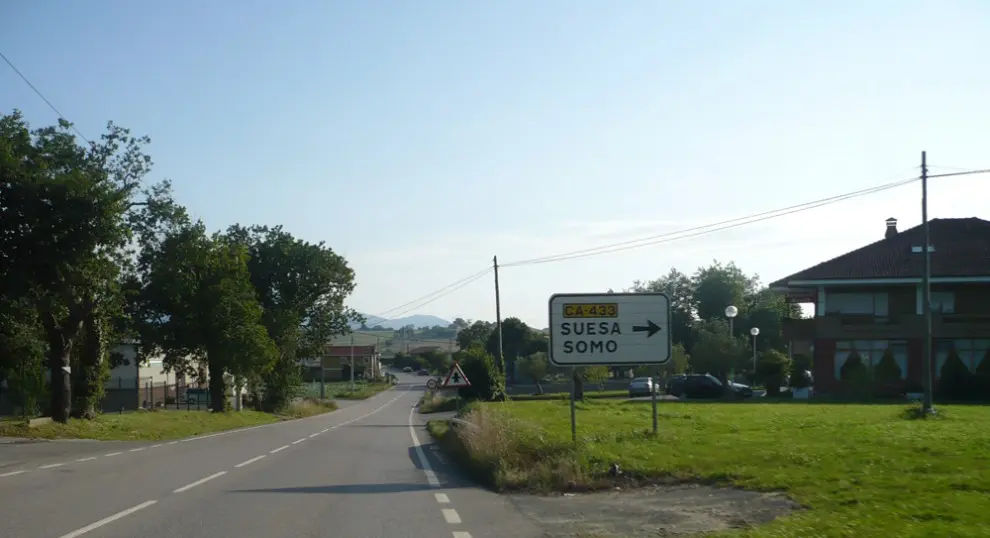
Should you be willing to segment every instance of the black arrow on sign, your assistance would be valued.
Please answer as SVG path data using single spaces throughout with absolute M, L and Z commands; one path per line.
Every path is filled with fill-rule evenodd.
M 647 338 L 651 337 L 662 329 L 653 322 L 647 319 L 647 326 L 639 326 L 635 325 L 631 328 L 633 332 L 647 332 Z

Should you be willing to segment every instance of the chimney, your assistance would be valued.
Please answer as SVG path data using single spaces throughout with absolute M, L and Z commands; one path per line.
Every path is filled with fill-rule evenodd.
M 890 239 L 896 236 L 898 232 L 896 227 L 897 223 L 897 219 L 892 217 L 886 220 L 886 227 L 885 238 Z

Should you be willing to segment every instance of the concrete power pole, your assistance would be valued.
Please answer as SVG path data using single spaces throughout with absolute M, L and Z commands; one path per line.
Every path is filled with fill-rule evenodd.
M 354 388 L 354 371 L 355 367 L 354 360 L 354 337 L 352 333 L 350 340 L 350 378 L 351 390 L 355 389 Z

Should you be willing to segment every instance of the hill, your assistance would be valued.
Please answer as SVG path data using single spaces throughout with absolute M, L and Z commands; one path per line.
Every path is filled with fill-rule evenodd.
M 364 314 L 367 320 L 366 324 L 369 328 L 378 325 L 390 329 L 398 329 L 408 325 L 412 325 L 416 328 L 427 328 L 439 325 L 443 327 L 449 326 L 451 322 L 438 317 L 430 315 L 415 315 L 389 320 L 370 315 Z M 358 329 L 361 324 L 352 324 L 351 329 Z

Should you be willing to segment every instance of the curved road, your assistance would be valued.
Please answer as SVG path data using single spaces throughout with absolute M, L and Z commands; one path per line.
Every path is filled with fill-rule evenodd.
M 506 538 L 535 538 L 542 534 L 538 526 L 518 512 L 508 500 L 464 482 L 436 454 L 414 407 L 423 391 L 423 379 L 399 374 L 400 385 L 371 399 L 353 403 L 333 413 L 312 418 L 164 443 L 79 443 L 0 446 L 0 453 L 11 447 L 30 455 L 6 459 L 0 467 L 0 519 L 5 537 L 16 538 L 199 538 L 297 538 L 320 537 L 371 538 Z

